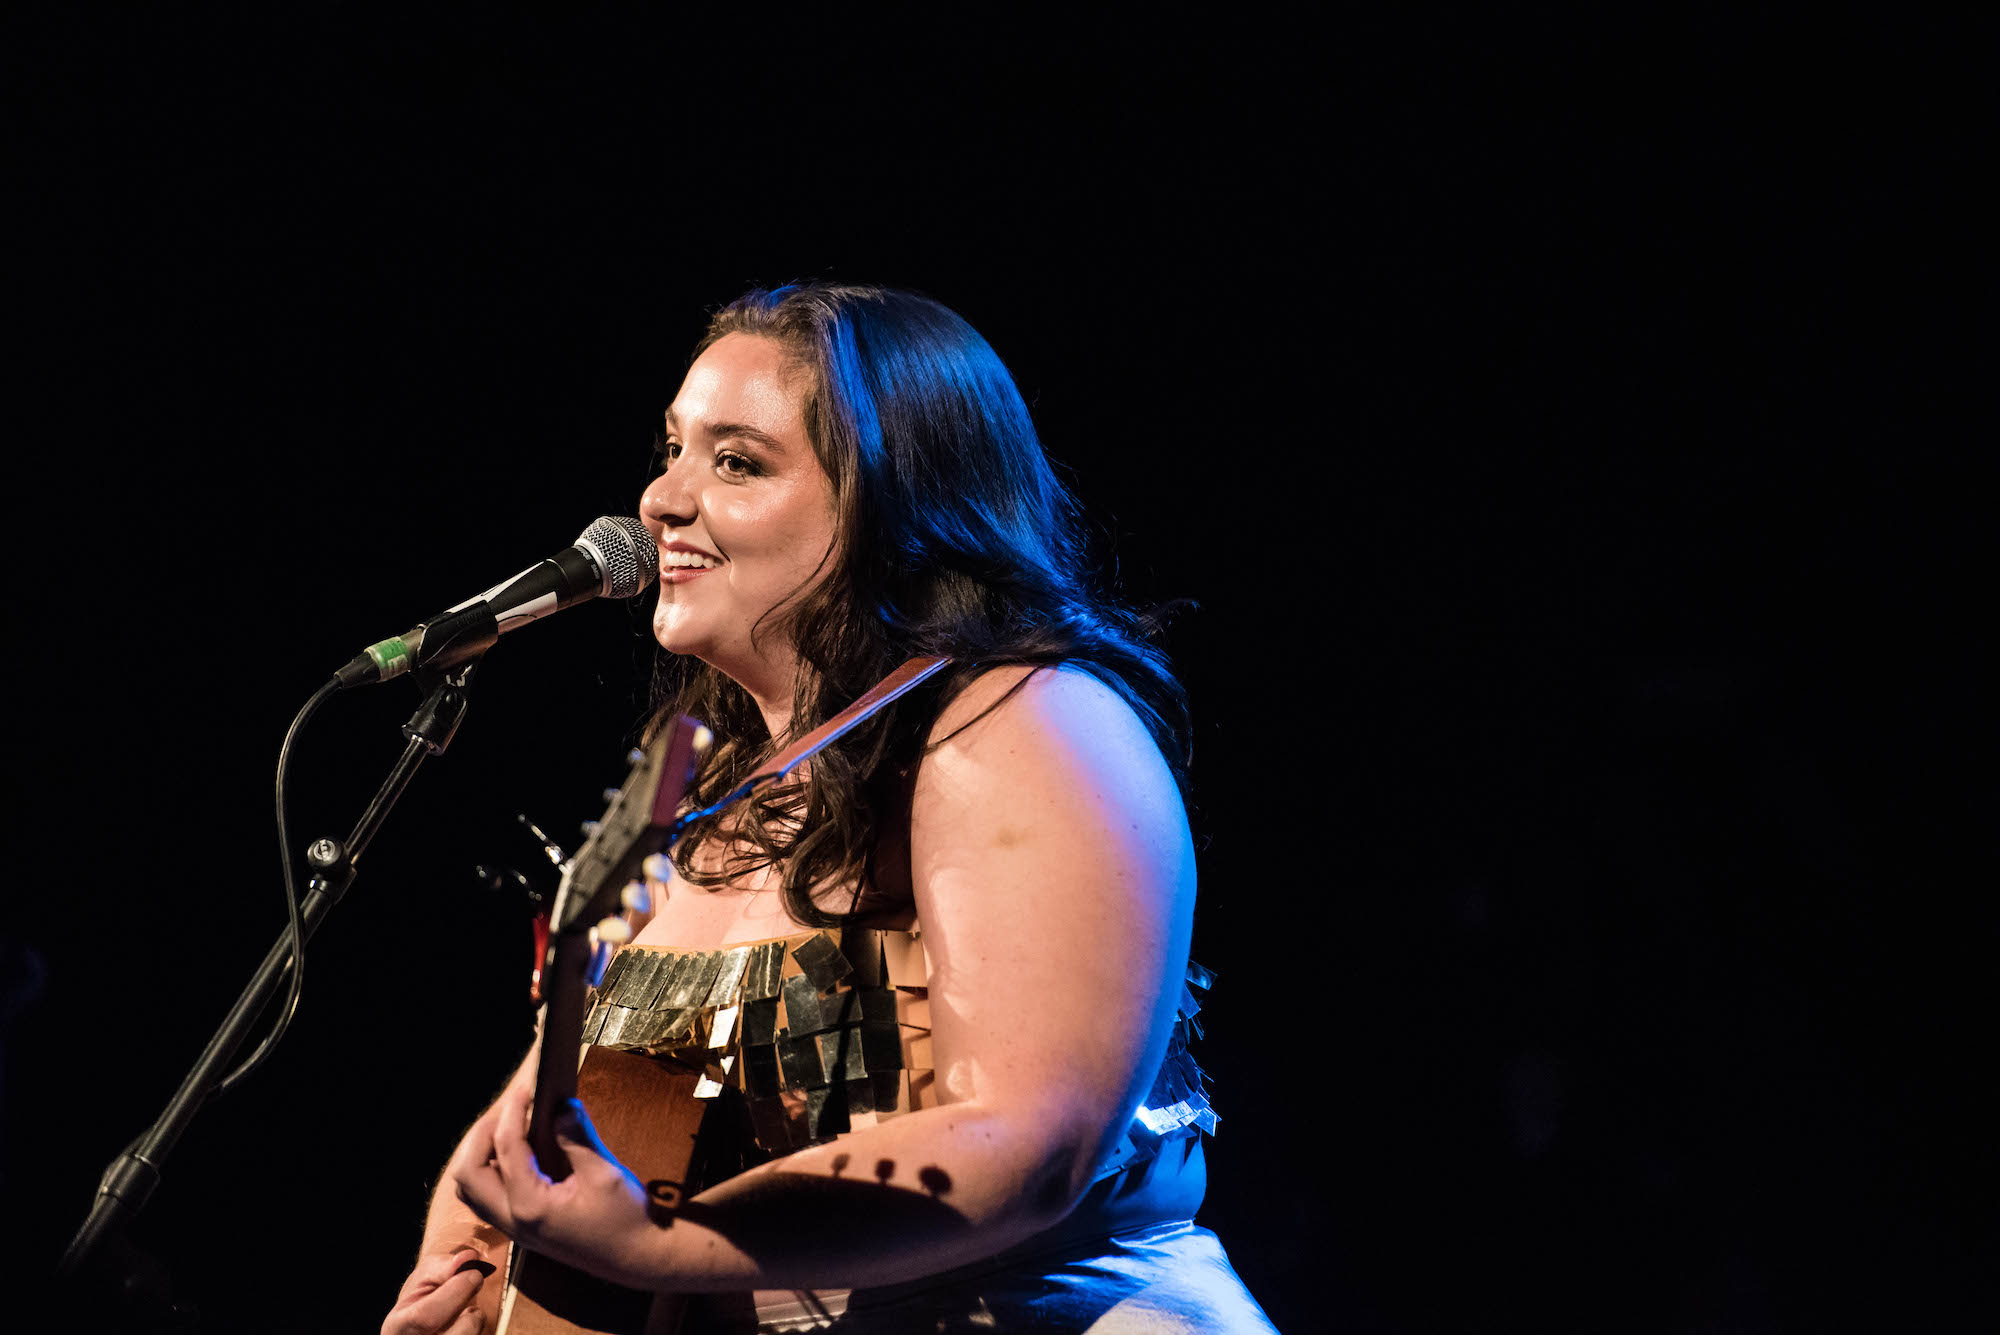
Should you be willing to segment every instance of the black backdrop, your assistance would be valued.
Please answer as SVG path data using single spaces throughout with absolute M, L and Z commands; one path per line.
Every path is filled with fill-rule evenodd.
M 822 275 L 920 288 L 965 314 L 1006 359 L 1101 531 L 1104 573 L 1131 602 L 1195 598 L 1169 639 L 1197 702 L 1198 955 L 1219 972 L 1205 1053 L 1223 1118 L 1204 1215 L 1283 1330 L 1793 1330 L 1887 1321 L 1973 1327 L 1996 1250 L 1977 1025 L 1995 935 L 1978 821 L 1993 811 L 1974 459 L 1988 450 L 1965 408 L 1974 289 L 1962 183 L 1990 167 L 1971 146 L 1967 35 L 1914 20 L 1730 15 L 1584 26 L 1558 15 L 1080 29 L 991 10 L 883 29 L 785 19 L 728 34 L 661 20 L 426 18 L 324 5 L 306 13 L 68 14 L 19 44 L 13 466 L 21 661 L 10 705 L 19 860 L 6 935 L 5 1193 L 23 1275 L 45 1274 L 111 1155 L 151 1117 L 282 923 L 269 816 L 274 755 L 297 704 L 353 650 L 560 547 L 592 516 L 633 506 L 654 424 L 709 309 L 749 286 Z M 311 954 L 300 1016 L 265 1072 L 199 1118 L 136 1232 L 210 1329 L 373 1330 L 410 1261 L 428 1181 L 527 1037 L 525 920 L 473 882 L 473 863 L 526 861 L 511 814 L 568 832 L 619 774 L 650 663 L 640 610 L 597 605 L 505 642 L 483 668 L 460 740 L 425 769 Z M 304 742 L 293 812 L 297 834 L 343 833 L 393 754 L 416 693 L 404 683 L 333 702 Z

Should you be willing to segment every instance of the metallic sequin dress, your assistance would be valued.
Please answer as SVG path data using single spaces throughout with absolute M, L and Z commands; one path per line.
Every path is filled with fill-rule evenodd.
M 922 932 L 849 929 L 810 932 L 701 952 L 631 947 L 620 953 L 601 982 L 583 1032 L 587 1044 L 646 1056 L 701 1075 L 694 1096 L 719 1101 L 710 1118 L 726 1114 L 743 1128 L 714 1177 L 936 1103 Z M 964 1330 L 1270 1331 L 1270 1325 L 1235 1275 L 1215 1235 L 1190 1222 L 1206 1182 L 1199 1137 L 1216 1131 L 1217 1119 L 1188 1043 L 1202 1032 L 1195 989 L 1208 990 L 1211 975 L 1190 963 L 1169 1045 L 1151 1089 L 1076 1209 L 1056 1227 L 984 1261 L 907 1284 L 853 1291 L 769 1292 L 699 1301 L 685 1333 L 735 1331 L 946 1332 Z

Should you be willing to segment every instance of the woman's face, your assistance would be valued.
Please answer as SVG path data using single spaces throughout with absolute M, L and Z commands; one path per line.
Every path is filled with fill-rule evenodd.
M 732 677 L 759 699 L 789 699 L 796 660 L 788 638 L 764 625 L 760 652 L 751 647 L 751 628 L 774 607 L 805 591 L 832 567 L 835 521 L 832 487 L 804 429 L 803 400 L 809 382 L 805 370 L 789 367 L 778 343 L 754 335 L 728 334 L 696 359 L 664 419 L 665 471 L 644 490 L 638 512 L 660 548 L 661 585 L 653 632 L 669 652 L 696 656 Z

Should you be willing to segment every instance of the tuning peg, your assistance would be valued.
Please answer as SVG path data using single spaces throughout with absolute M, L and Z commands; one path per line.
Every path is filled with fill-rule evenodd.
M 714 733 L 704 725 L 697 727 L 692 740 L 693 747 L 697 753 L 705 753 L 712 745 L 714 741 Z
M 627 944 L 632 936 L 632 930 L 628 921 L 621 916 L 613 915 L 601 919 L 596 926 L 595 935 L 599 944 L 615 946 Z
M 602 800 L 607 807 L 617 800 L 623 790 L 615 787 L 606 787 L 602 793 Z
M 651 902 L 650 893 L 643 882 L 635 880 L 627 884 L 621 891 L 621 903 L 627 911 L 644 914 L 651 912 Z
M 601 822 L 594 820 L 588 820 L 581 823 L 581 832 L 586 839 L 595 838 L 600 828 Z
M 645 758 L 644 749 L 634 748 L 627 753 L 626 762 L 628 767 L 640 764 Z
M 670 880 L 673 868 L 671 859 L 663 853 L 655 853 L 648 856 L 642 863 L 642 870 L 646 877 L 653 881 L 664 883 Z

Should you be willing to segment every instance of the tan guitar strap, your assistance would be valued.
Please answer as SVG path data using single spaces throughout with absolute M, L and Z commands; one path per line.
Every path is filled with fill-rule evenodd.
M 749 782 L 760 783 L 780 778 L 804 760 L 951 663 L 949 657 L 921 657 L 908 660 L 832 719 L 810 733 L 753 774 Z
M 683 814 L 676 822 L 669 839 L 670 845 L 694 821 L 716 814 L 759 787 L 778 780 L 810 756 L 954 661 L 948 657 L 919 657 L 908 660 L 828 722 L 820 726 L 752 773 L 746 780 L 710 806 Z

